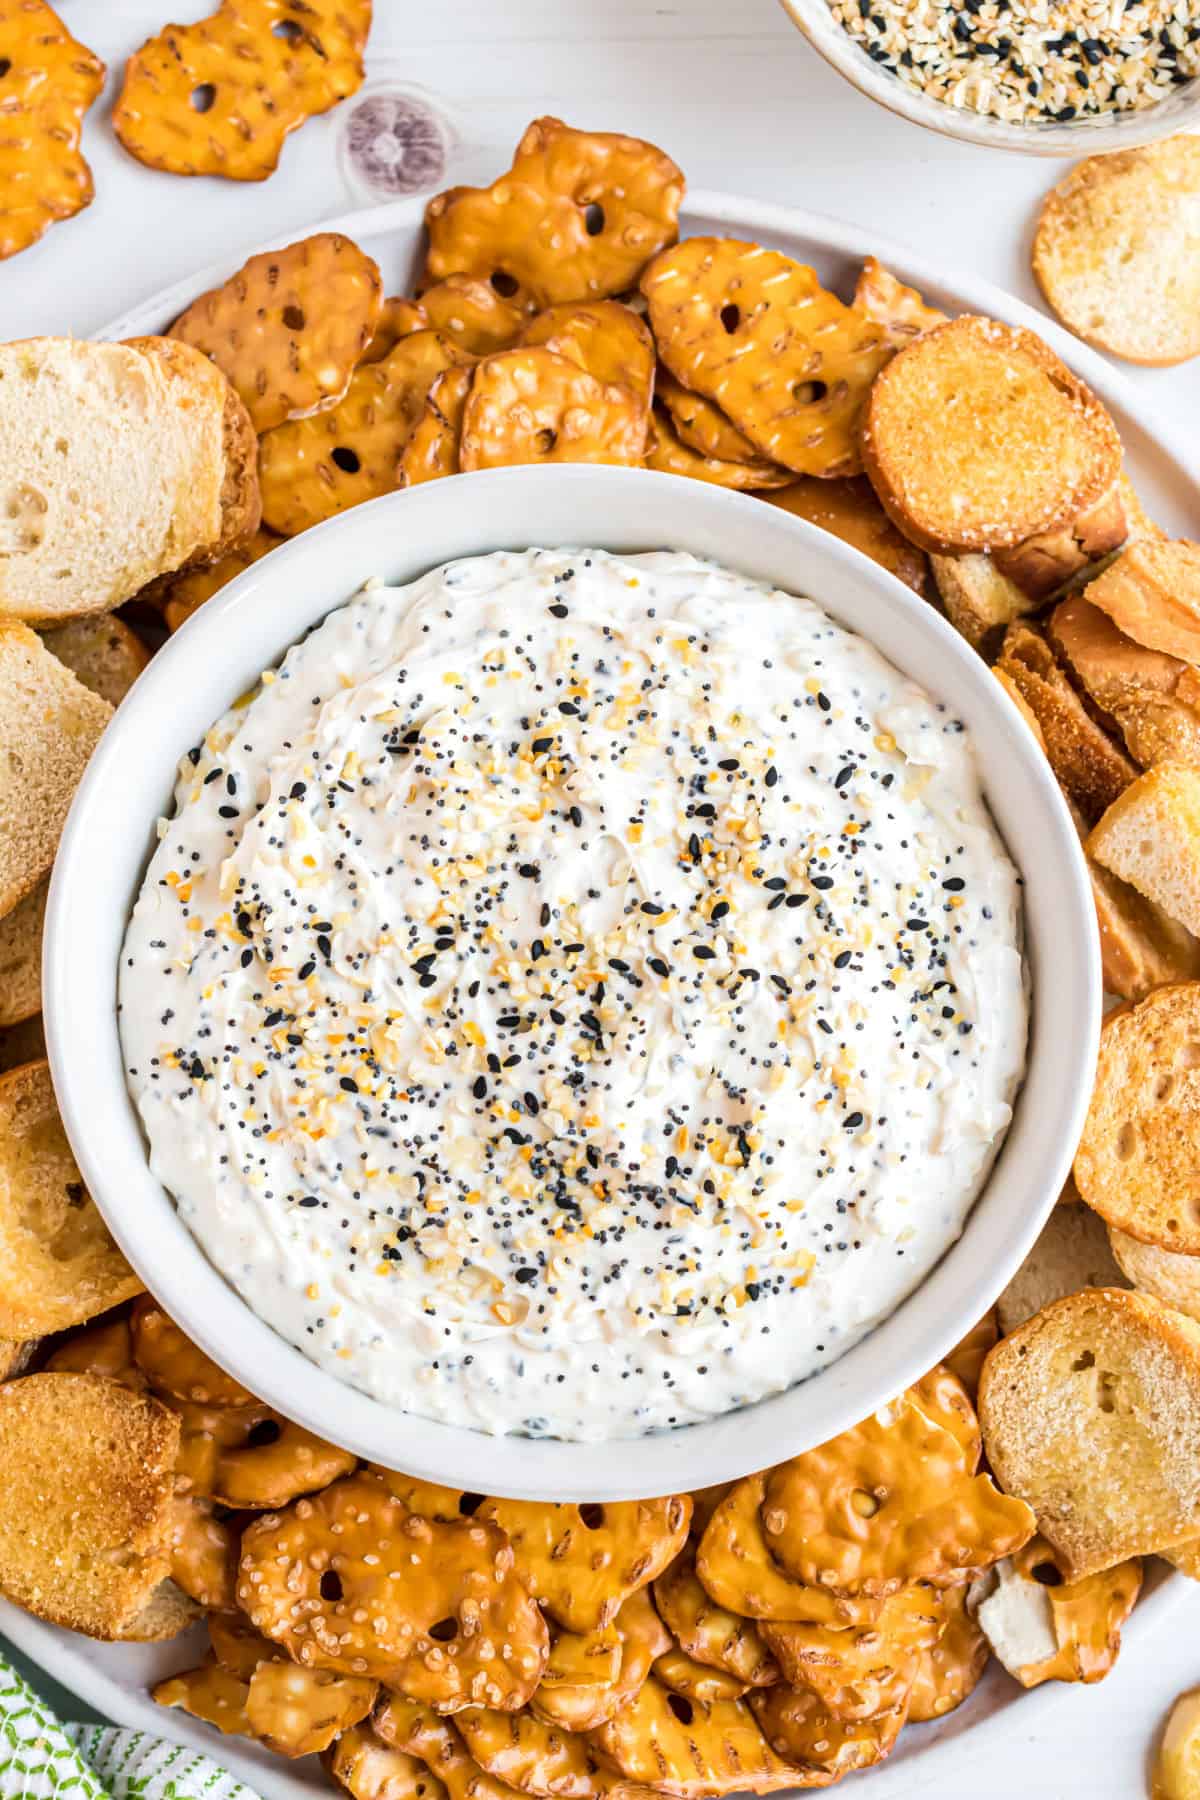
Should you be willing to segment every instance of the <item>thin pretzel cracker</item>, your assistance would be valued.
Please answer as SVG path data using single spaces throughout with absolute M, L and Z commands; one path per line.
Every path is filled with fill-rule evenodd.
M 836 479 L 800 477 L 766 496 L 771 503 L 825 530 L 866 555 L 924 598 L 931 596 L 930 565 L 927 555 L 907 540 L 887 516 L 865 476 Z
M 919 291 L 903 284 L 873 256 L 867 256 L 858 277 L 853 300 L 854 307 L 883 328 L 889 344 L 898 349 L 920 333 L 947 322 L 948 315 L 928 305 Z
M 746 1703 L 740 1700 L 718 1700 L 708 1705 L 679 1699 L 651 1676 L 634 1702 L 590 1736 L 592 1741 L 629 1780 L 652 1787 L 661 1794 L 689 1800 L 749 1790 L 760 1794 L 796 1785 L 795 1772 L 775 1754 Z
M 237 1566 L 240 1549 L 240 1528 L 216 1515 L 211 1504 L 189 1495 L 177 1495 L 174 1500 L 170 1536 L 170 1558 L 171 1578 L 181 1590 L 209 1612 L 231 1611 L 236 1605 Z
M 960 1444 L 967 1473 L 974 1473 L 982 1457 L 982 1438 L 978 1419 L 965 1386 L 956 1374 L 944 1364 L 939 1364 L 909 1389 L 908 1397 L 927 1417 L 947 1431 Z
M 973 1404 L 978 1394 L 980 1374 L 987 1354 L 999 1339 L 999 1325 L 994 1307 L 975 1325 L 943 1359 L 944 1365 L 962 1382 Z
M 371 0 L 225 0 L 215 13 L 191 26 L 168 25 L 130 57 L 113 115 L 113 127 L 126 149 L 147 166 L 182 175 L 212 175 L 245 181 L 264 180 L 276 168 L 285 137 L 311 116 L 324 112 L 357 89 L 363 79 L 363 52 L 371 22 Z
M 872 381 L 893 353 L 881 327 L 822 288 L 811 268 L 753 243 L 695 237 L 660 255 L 643 274 L 641 285 L 661 359 L 684 386 L 711 399 L 768 459 L 802 474 L 827 476 L 855 474 L 862 468 L 857 445 L 857 424 Z
M 381 316 L 382 281 L 376 262 L 349 239 L 337 233 L 318 233 L 284 248 L 254 256 L 224 284 L 198 297 L 172 325 L 169 334 L 204 352 L 221 369 L 244 402 L 258 434 L 331 406 L 345 393 L 354 370 L 370 348 Z
M 511 347 L 519 338 L 526 316 L 522 309 L 498 293 L 490 282 L 466 274 L 453 274 L 424 291 L 420 302 L 431 327 L 472 355 L 483 356 Z
M 263 436 L 260 447 L 260 476 L 265 518 L 272 528 L 289 537 L 363 501 L 396 488 L 399 478 L 399 459 L 423 411 L 426 396 L 436 376 L 463 360 L 464 354 L 429 329 L 402 338 L 385 360 L 356 369 L 344 398 L 331 410 L 281 426 Z
M 797 1623 L 763 1624 L 764 1637 L 777 1657 L 787 1685 L 811 1688 L 823 1705 L 836 1719 L 853 1723 L 905 1706 L 917 1671 L 919 1654 L 939 1641 L 946 1621 L 935 1589 L 913 1584 L 888 1599 L 876 1624 L 848 1631 Z
M 577 131 L 554 117 L 536 119 L 521 138 L 511 170 L 486 189 L 460 187 L 433 198 L 426 210 L 429 245 L 426 282 L 461 273 L 492 281 L 500 293 L 530 313 L 557 302 L 604 298 L 633 289 L 643 267 L 662 247 L 675 241 L 684 179 L 674 162 L 655 146 L 623 135 Z
M 766 1477 L 761 1474 L 739 1481 L 717 1508 L 698 1545 L 696 1567 L 700 1581 L 716 1602 L 731 1612 L 762 1620 L 802 1621 L 842 1628 L 866 1625 L 878 1619 L 884 1602 L 868 1596 L 848 1598 L 797 1581 L 775 1562 L 767 1546 L 760 1516 Z
M 261 1663 L 250 1678 L 244 1711 L 250 1729 L 268 1749 L 291 1759 L 326 1750 L 341 1732 L 356 1725 L 369 1714 L 379 1691 L 374 1681 L 301 1667 L 281 1660 Z
M 647 1588 L 638 1588 L 625 1600 L 613 1623 L 621 1644 L 619 1668 L 614 1678 L 606 1682 L 564 1683 L 548 1686 L 544 1677 L 531 1702 L 531 1709 L 538 1718 L 568 1730 L 583 1732 L 599 1727 L 631 1704 L 649 1675 L 655 1660 L 670 1651 L 672 1638 L 657 1614 Z M 584 1654 L 583 1647 L 595 1634 L 566 1634 L 557 1633 L 550 1657 Z M 563 1652 L 563 1637 L 574 1637 L 575 1643 Z
M 751 1696 L 749 1703 L 771 1748 L 794 1768 L 793 1780 L 797 1786 L 825 1786 L 837 1781 L 847 1774 L 866 1769 L 885 1759 L 895 1744 L 907 1715 L 907 1696 L 899 1707 L 870 1719 L 852 1722 L 835 1719 L 813 1691 L 779 1686 Z M 795 1771 L 807 1779 L 797 1780 Z
M 779 1678 L 779 1669 L 756 1622 L 715 1604 L 696 1574 L 694 1545 L 688 1545 L 655 1582 L 654 1593 L 658 1611 L 683 1651 L 701 1663 L 726 1673 L 749 1686 L 768 1685 Z
M 943 1614 L 943 1631 L 938 1640 L 918 1653 L 916 1673 L 910 1692 L 908 1714 L 910 1723 L 945 1717 L 968 1697 L 980 1680 L 989 1660 L 990 1652 L 987 1640 L 968 1610 L 966 1587 L 942 1591 L 938 1596 Z
M 335 1783 L 355 1800 L 446 1800 L 446 1789 L 421 1760 L 385 1743 L 369 1725 L 355 1725 L 343 1732 L 325 1756 L 325 1764 Z
M 248 1407 L 209 1407 L 177 1402 L 182 1431 L 177 1467 L 177 1491 L 213 1500 L 239 1510 L 262 1510 L 287 1505 L 299 1496 L 322 1488 L 354 1468 L 358 1459 L 258 1404 Z
M 484 1708 L 469 1708 L 455 1715 L 455 1724 L 470 1754 L 485 1772 L 520 1793 L 544 1797 L 548 1800 L 596 1800 L 618 1783 L 612 1772 L 602 1766 L 592 1746 L 582 1736 L 548 1724 L 528 1711 L 513 1713 Z
M 524 464 L 569 463 L 639 464 L 644 456 L 647 424 L 646 410 L 628 388 L 599 382 L 571 360 L 543 347 L 505 351 L 479 364 L 464 410 L 459 461 L 463 471 Z
M 707 1706 L 718 1700 L 741 1699 L 749 1690 L 749 1685 L 724 1671 L 697 1661 L 677 1646 L 655 1660 L 652 1671 L 656 1679 L 671 1692 Z
M 967 1475 L 961 1443 L 903 1399 L 834 1439 L 772 1469 L 765 1478 L 760 1520 L 772 1557 L 796 1579 L 839 1594 L 886 1597 L 908 1582 L 926 1581 L 950 1587 L 1014 1552 L 1034 1533 L 1034 1514 L 1022 1500 L 1000 1493 L 988 1476 Z
M 156 583 L 154 590 L 161 600 L 164 618 L 170 631 L 177 631 L 205 602 L 282 541 L 278 535 L 260 527 L 252 537 L 213 563 L 170 578 L 160 586 Z
M 202 1405 L 239 1407 L 258 1405 L 257 1399 L 202 1352 L 148 1294 L 136 1301 L 130 1316 L 131 1352 L 154 1392 L 168 1400 Z
M 245 1713 L 245 1704 L 249 1687 L 248 1682 L 217 1663 L 214 1658 L 209 1658 L 196 1668 L 178 1673 L 159 1683 L 151 1690 L 154 1701 L 164 1707 L 177 1708 L 213 1726 L 226 1735 L 253 1736 Z
M 749 464 L 761 463 L 762 459 L 755 445 L 725 416 L 714 402 L 703 395 L 690 392 L 667 370 L 659 369 L 654 394 L 670 418 L 675 432 L 683 445 L 698 455 L 718 461 Z
M 556 305 L 537 315 L 523 331 L 521 343 L 528 346 L 544 346 L 576 363 L 601 383 L 621 385 L 631 390 L 648 411 L 654 389 L 655 371 L 655 348 L 646 325 L 629 307 L 612 300 Z
M 792 472 L 764 459 L 753 462 L 727 462 L 701 454 L 685 445 L 678 436 L 671 418 L 664 408 L 655 407 L 650 423 L 645 465 L 652 470 L 700 480 L 736 491 L 755 492 L 786 486 L 794 480 Z
M 284 1654 L 280 1647 L 258 1633 L 240 1610 L 227 1614 L 214 1615 L 208 1620 L 209 1634 L 213 1652 L 221 1666 L 248 1683 L 261 1663 L 283 1660 Z
M 434 1713 L 429 1707 L 406 1696 L 393 1693 L 386 1696 L 374 1719 L 375 1729 L 385 1742 L 421 1759 L 443 1787 L 448 1800 L 516 1800 L 516 1790 L 482 1770 L 470 1755 L 454 1725 Z
M 457 473 L 463 418 L 473 379 L 473 370 L 466 368 L 453 368 L 436 377 L 426 397 L 423 412 L 401 454 L 398 466 L 400 486 L 408 487 Z
M 670 1496 L 661 1499 L 590 1506 L 561 1503 L 487 1499 L 474 1516 L 493 1521 L 508 1533 L 521 1577 L 552 1618 L 569 1630 L 588 1633 L 613 1621 L 630 1594 L 653 1581 L 679 1551 L 686 1538 L 691 1512 L 689 1496 Z
M 515 1710 L 526 1703 L 539 1681 L 549 1645 L 544 1621 L 513 1567 L 513 1551 L 500 1529 L 479 1517 L 443 1523 L 412 1514 L 374 1476 L 357 1474 L 252 1525 L 244 1536 L 238 1600 L 254 1625 L 304 1666 L 378 1679 L 448 1713 L 476 1704 Z
M 106 65 L 73 37 L 45 0 L 0 0 L 0 62 L 3 66 L 0 147 L 0 260 L 13 256 L 37 241 L 51 224 L 69 218 L 89 205 L 94 195 L 93 177 L 80 149 L 83 117 L 102 89 Z

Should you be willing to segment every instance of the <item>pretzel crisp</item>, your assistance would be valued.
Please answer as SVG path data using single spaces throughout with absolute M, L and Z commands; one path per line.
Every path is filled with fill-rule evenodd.
M 739 1699 L 749 1691 L 749 1685 L 724 1671 L 698 1662 L 681 1649 L 674 1648 L 655 1660 L 652 1672 L 659 1682 L 672 1692 L 705 1705 L 721 1700 Z
M 514 1800 L 517 1791 L 483 1771 L 470 1755 L 454 1726 L 423 1704 L 396 1694 L 390 1694 L 384 1700 L 374 1717 L 374 1728 L 385 1742 L 420 1759 L 433 1774 L 450 1800 Z
M 627 387 L 599 382 L 570 359 L 546 348 L 522 348 L 500 353 L 479 365 L 464 409 L 459 461 L 463 471 L 531 463 L 537 464 L 571 462 L 637 465 L 645 452 L 647 417 L 645 408 Z
M 883 1601 L 866 1595 L 850 1599 L 794 1580 L 775 1562 L 767 1546 L 760 1517 L 766 1477 L 760 1474 L 739 1481 L 717 1508 L 697 1548 L 696 1568 L 699 1580 L 713 1599 L 730 1612 L 761 1620 L 800 1621 L 842 1628 L 866 1625 L 878 1620 Z
M 899 349 L 914 337 L 947 321 L 947 315 L 927 304 L 919 291 L 903 284 L 873 256 L 867 256 L 857 281 L 853 301 L 854 308 L 883 328 L 888 344 Z
M 1017 1574 L 1044 1584 L 1058 1646 L 1055 1656 L 1010 1672 L 1027 1688 L 1049 1680 L 1090 1684 L 1105 1678 L 1118 1658 L 1123 1627 L 1141 1591 L 1142 1573 L 1140 1558 L 1131 1558 L 1097 1574 L 1071 1582 L 1049 1543 L 1038 1535 L 1012 1557 Z
M 429 327 L 430 321 L 421 302 L 399 296 L 392 296 L 383 300 L 373 334 L 359 360 L 361 364 L 382 361 L 402 338 Z
M 285 138 L 308 118 L 326 111 L 356 90 L 363 79 L 363 52 L 371 22 L 370 0 L 256 0 L 224 0 L 216 12 L 192 26 L 169 25 L 142 45 L 127 63 L 124 83 L 113 113 L 114 130 L 127 150 L 147 166 L 180 175 L 215 175 L 243 181 L 264 180 L 276 168 Z
M 754 1621 L 716 1605 L 696 1574 L 694 1546 L 688 1545 L 654 1583 L 654 1596 L 660 1614 L 682 1650 L 699 1662 L 724 1672 L 747 1686 L 768 1685 L 779 1678 L 779 1669 L 761 1632 Z
M 616 1783 L 611 1772 L 602 1767 L 591 1745 L 581 1736 L 548 1724 L 527 1711 L 513 1713 L 484 1708 L 469 1708 L 455 1715 L 455 1725 L 473 1759 L 490 1775 L 521 1793 L 544 1797 L 548 1800 L 596 1800 Z
M 938 1642 L 946 1622 L 937 1591 L 917 1584 L 900 1591 L 886 1602 L 877 1625 L 848 1630 L 801 1624 L 764 1624 L 763 1632 L 790 1686 L 811 1688 L 834 1718 L 853 1723 L 904 1706 L 917 1672 L 919 1653 Z
M 657 405 L 652 414 L 646 453 L 646 466 L 653 470 L 699 480 L 737 491 L 752 492 L 788 486 L 794 479 L 792 473 L 761 457 L 754 462 L 726 461 L 704 455 L 683 443 L 668 412 Z
M 619 301 L 607 300 L 552 306 L 536 316 L 523 331 L 521 342 L 528 346 L 542 346 L 570 359 L 604 385 L 615 384 L 630 389 L 648 412 L 655 383 L 655 347 L 643 319 Z
M 399 458 L 423 411 L 426 396 L 436 376 L 462 361 L 465 355 L 430 329 L 403 337 L 384 360 L 358 367 L 343 398 L 330 410 L 277 427 L 262 438 L 260 446 L 260 477 L 265 521 L 284 536 L 292 536 L 326 518 L 397 487 Z
M 865 476 L 838 478 L 794 477 L 789 484 L 766 496 L 772 503 L 838 537 L 879 564 L 921 596 L 930 597 L 932 589 L 929 557 L 905 539 L 884 511 Z
M 928 1418 L 948 1432 L 959 1444 L 963 1454 L 964 1467 L 972 1474 L 977 1470 L 982 1454 L 982 1439 L 978 1418 L 965 1386 L 956 1374 L 944 1364 L 939 1364 L 917 1382 L 909 1392 L 909 1398 Z
M 627 1598 L 613 1622 L 621 1644 L 620 1667 L 614 1679 L 606 1682 L 563 1683 L 548 1686 L 544 1679 L 532 1698 L 531 1709 L 537 1717 L 564 1729 L 584 1732 L 602 1725 L 632 1703 L 650 1673 L 654 1660 L 670 1651 L 672 1640 L 656 1611 L 646 1588 L 638 1589 Z M 578 1655 L 594 1635 L 559 1634 L 551 1654 Z M 575 1637 L 576 1650 L 562 1652 L 564 1637 Z
M 603 1688 L 618 1680 L 621 1668 L 623 1640 L 616 1623 L 610 1623 L 591 1632 L 581 1634 L 558 1629 L 552 1633 L 548 1660 L 542 1676 L 541 1687 L 564 1687 Z
M 517 148 L 512 169 L 486 189 L 459 187 L 433 198 L 425 211 L 429 240 L 426 283 L 461 273 L 489 280 L 501 294 L 531 313 L 553 303 L 604 298 L 631 290 L 649 259 L 675 239 L 685 179 L 672 160 L 652 145 L 623 135 L 577 131 L 547 116 L 531 123 Z
M 769 1552 L 794 1578 L 837 1594 L 885 1597 L 907 1582 L 926 1580 L 937 1586 L 953 1586 L 1015 1551 L 1034 1533 L 1034 1514 L 1023 1501 L 1000 1493 L 989 1477 L 966 1474 L 960 1442 L 903 1400 L 833 1440 L 774 1468 L 766 1477 L 761 1517 Z
M 863 403 L 876 374 L 893 353 L 882 328 L 823 289 L 811 268 L 752 243 L 694 237 L 657 257 L 643 275 L 641 285 L 661 359 L 684 386 L 713 400 L 764 456 L 801 474 L 837 476 L 858 473 L 857 423 Z
M 52 223 L 69 218 L 90 204 L 94 194 L 92 173 L 80 150 L 82 120 L 104 86 L 105 64 L 72 36 L 45 0 L 0 0 L 0 60 L 3 64 L 3 135 L 0 141 L 0 260 L 14 255 L 33 244 Z
M 236 1606 L 237 1567 L 240 1550 L 240 1529 L 227 1518 L 218 1517 L 208 1502 L 185 1495 L 175 1497 L 170 1534 L 171 1577 L 180 1588 L 207 1611 L 216 1613 L 234 1610 Z
M 181 1672 L 155 1685 L 151 1697 L 161 1706 L 179 1709 L 215 1727 L 226 1735 L 253 1736 L 245 1711 L 249 1683 L 210 1657 L 196 1668 Z
M 409 1512 L 375 1476 L 357 1474 L 250 1526 L 244 1535 L 238 1601 L 255 1626 L 304 1666 L 379 1679 L 448 1713 L 476 1704 L 515 1710 L 525 1704 L 539 1681 L 549 1648 L 545 1622 L 513 1568 L 513 1552 L 500 1529 L 479 1517 L 443 1523 Z
M 468 368 L 451 368 L 435 379 L 425 400 L 423 412 L 400 456 L 398 467 L 400 485 L 406 487 L 458 473 L 463 416 L 473 380 L 473 371 Z
M 129 1320 L 133 1356 L 155 1394 L 170 1401 L 220 1407 L 256 1406 L 256 1398 L 201 1351 L 148 1294 L 135 1303 Z
M 352 1800 L 445 1800 L 445 1789 L 436 1776 L 417 1758 L 384 1742 L 369 1725 L 355 1725 L 344 1731 L 325 1755 L 325 1765 L 335 1783 L 352 1796 Z
M 81 1372 L 106 1376 L 143 1393 L 148 1385 L 144 1374 L 134 1361 L 129 1320 L 125 1315 L 74 1331 L 47 1359 L 45 1369 L 56 1372 Z
M 378 1695 L 377 1682 L 301 1667 L 282 1660 L 260 1663 L 250 1680 L 244 1710 L 251 1731 L 272 1751 L 292 1759 L 325 1750 L 341 1732 L 357 1724 L 368 1715 Z
M 576 1632 L 591 1632 L 613 1621 L 629 1595 L 656 1579 L 686 1541 L 691 1512 L 690 1497 L 677 1495 L 655 1500 L 591 1505 L 487 1499 L 474 1517 L 493 1521 L 509 1535 L 520 1579 L 559 1625 Z
M 256 431 L 262 435 L 287 421 L 307 417 L 336 403 L 345 393 L 354 370 L 369 349 L 380 319 L 382 284 L 377 264 L 347 237 L 321 232 L 278 250 L 254 256 L 224 284 L 199 296 L 172 325 L 169 334 L 201 350 L 220 368 L 245 403 Z
M 425 290 L 420 303 L 431 327 L 472 355 L 485 356 L 510 347 L 517 342 L 526 320 L 526 313 L 510 300 L 503 297 L 489 281 L 465 274 L 453 274 Z
M 724 415 L 716 404 L 702 395 L 689 392 L 668 370 L 659 369 L 654 394 L 670 418 L 676 434 L 683 445 L 701 457 L 742 464 L 760 463 L 762 458 L 755 445 Z
M 828 1786 L 850 1773 L 863 1770 L 885 1759 L 894 1746 L 907 1715 L 907 1701 L 891 1711 L 853 1723 L 835 1718 L 811 1690 L 779 1686 L 750 1696 L 749 1703 L 772 1750 L 793 1766 L 793 1784 L 798 1787 Z
M 208 599 L 283 541 L 277 535 L 260 527 L 250 538 L 211 564 L 171 577 L 159 587 L 157 583 L 154 590 L 161 600 L 163 615 L 170 631 L 177 631 Z
M 672 1693 L 652 1676 L 632 1704 L 591 1735 L 591 1740 L 628 1780 L 653 1786 L 660 1793 L 689 1800 L 749 1790 L 760 1794 L 796 1785 L 795 1772 L 774 1752 L 745 1701 L 720 1699 L 708 1706 Z
M 944 1364 L 963 1384 L 973 1404 L 977 1398 L 981 1369 L 988 1353 L 1000 1338 L 997 1314 L 993 1307 L 944 1358 Z
M 918 1653 L 916 1671 L 909 1697 L 908 1720 L 915 1723 L 944 1717 L 959 1706 L 974 1689 L 986 1668 L 990 1653 L 987 1640 L 968 1610 L 966 1587 L 942 1591 L 938 1596 L 944 1620 L 943 1631 L 938 1640 Z
M 219 1502 L 234 1509 L 259 1510 L 284 1506 L 301 1495 L 317 1490 L 353 1470 L 357 1459 L 262 1406 L 214 1408 L 185 1404 L 177 1406 L 182 1422 L 181 1445 L 176 1467 L 176 1490 Z
M 261 1635 L 240 1611 L 214 1615 L 207 1620 L 212 1651 L 220 1665 L 248 1683 L 261 1663 L 284 1660 L 284 1654 L 280 1647 Z

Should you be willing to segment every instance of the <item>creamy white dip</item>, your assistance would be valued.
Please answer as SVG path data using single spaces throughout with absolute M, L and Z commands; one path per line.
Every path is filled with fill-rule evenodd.
M 841 1354 L 910 1292 L 958 1236 L 1008 1124 L 1027 1039 L 1018 879 L 986 810 L 964 726 L 817 606 L 686 556 L 533 551 L 454 562 L 401 589 L 375 584 L 325 619 L 182 763 L 175 802 L 128 929 L 119 981 L 123 1051 L 156 1171 L 209 1257 L 263 1318 L 320 1365 L 395 1407 L 480 1429 L 597 1441 L 711 1417 L 790 1386 Z

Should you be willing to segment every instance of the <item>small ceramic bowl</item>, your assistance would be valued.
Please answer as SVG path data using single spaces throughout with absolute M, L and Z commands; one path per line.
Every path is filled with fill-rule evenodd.
M 727 1480 L 828 1439 L 869 1413 L 935 1364 L 989 1307 L 1030 1248 L 1064 1181 L 1088 1101 L 1098 1038 L 1101 983 L 1093 901 L 1075 830 L 1044 757 L 999 684 L 938 612 L 848 545 L 777 508 L 697 482 L 634 470 L 579 466 L 511 469 L 433 482 L 371 502 L 294 538 L 219 592 L 160 652 L 121 705 L 90 764 L 63 833 L 49 900 L 44 959 L 44 1008 L 54 1080 L 66 1129 L 87 1184 L 120 1246 L 151 1290 L 203 1350 L 281 1413 L 369 1458 L 443 1484 L 512 1496 L 599 1501 L 652 1496 Z M 998 826 L 1024 878 L 1032 1012 L 1027 1074 L 1002 1151 L 959 1239 L 920 1287 L 866 1339 L 806 1383 L 738 1412 L 662 1434 L 595 1445 L 494 1436 L 397 1412 L 323 1371 L 267 1326 L 207 1259 L 151 1170 L 137 1114 L 126 1088 L 115 1007 L 118 955 L 161 816 L 169 810 L 179 757 L 293 642 L 373 575 L 401 583 L 451 558 L 536 544 L 686 550 L 815 599 L 963 717 L 972 732 L 984 787 Z
M 958 108 L 919 92 L 873 61 L 864 48 L 836 21 L 826 0 L 780 0 L 786 12 L 821 56 L 858 90 L 892 112 L 930 130 L 982 147 L 1014 150 L 1024 154 L 1063 158 L 1087 156 L 1126 149 L 1200 125 L 1200 77 L 1145 109 L 1060 123 L 1013 123 L 967 108 Z

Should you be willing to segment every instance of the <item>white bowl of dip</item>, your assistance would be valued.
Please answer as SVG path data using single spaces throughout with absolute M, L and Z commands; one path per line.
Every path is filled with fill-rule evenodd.
M 44 960 L 44 1004 L 51 1063 L 64 1122 L 83 1175 L 120 1246 L 155 1295 L 208 1354 L 283 1414 L 369 1458 L 448 1485 L 515 1496 L 599 1501 L 657 1495 L 732 1478 L 835 1435 L 924 1373 L 979 1319 L 1029 1250 L 1066 1176 L 1090 1091 L 1100 1016 L 1099 955 L 1088 879 L 1072 823 L 1041 752 L 988 670 L 932 607 L 844 543 L 762 502 L 675 478 L 611 468 L 512 469 L 430 484 L 365 505 L 291 541 L 221 591 L 169 642 L 123 703 L 90 764 L 63 836 L 50 894 Z M 127 1079 L 115 1001 L 122 946 L 184 755 L 287 651 L 373 577 L 399 586 L 451 560 L 531 547 L 589 546 L 623 554 L 673 549 L 814 602 L 965 724 L 994 828 L 1022 878 L 1030 1025 L 1025 1073 L 1003 1143 L 957 1238 L 913 1290 L 838 1359 L 782 1392 L 696 1423 L 591 1441 L 519 1434 L 523 1407 L 500 1376 L 494 1419 L 476 1394 L 471 1413 L 427 1418 L 342 1379 L 327 1337 L 313 1361 L 253 1310 L 279 1317 L 279 1268 L 308 1273 L 286 1250 L 238 1265 L 235 1238 L 197 1228 L 230 1279 L 209 1259 L 155 1172 Z M 944 1092 L 943 1174 L 958 1154 L 979 1171 L 978 1137 Z M 190 1170 L 172 1155 L 167 1124 L 154 1154 L 195 1197 L 217 1155 L 202 1139 Z M 173 995 L 152 978 L 126 981 L 125 1006 L 166 1008 Z M 591 1365 L 567 1364 L 573 1397 L 587 1409 Z M 717 1279 L 722 1259 L 711 1239 L 695 1280 Z M 594 1378 L 594 1408 L 618 1366 L 608 1359 Z M 282 1326 L 299 1342 L 319 1336 L 284 1311 Z M 751 624 L 745 634 L 748 660 L 765 647 Z M 240 1194 L 237 1228 L 258 1243 Z M 336 651 L 310 660 L 314 673 L 336 660 Z M 680 1389 L 705 1396 L 690 1369 Z M 391 1392 L 382 1358 L 375 1393 Z M 221 761 L 207 750 L 201 776 Z M 676 1267 L 666 1305 L 681 1291 Z M 857 1110 L 841 1123 L 861 1129 Z

